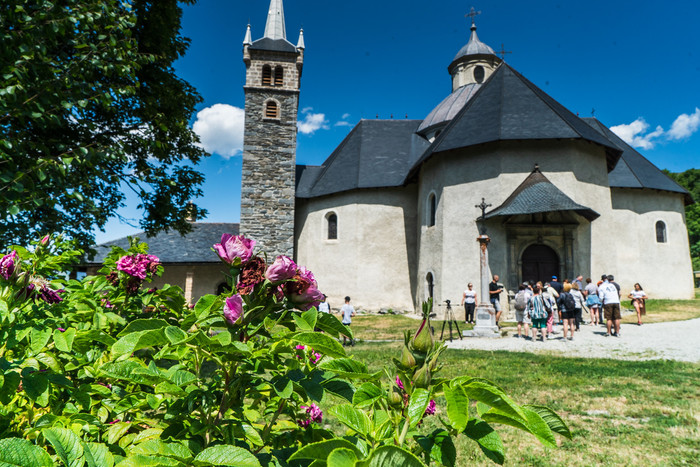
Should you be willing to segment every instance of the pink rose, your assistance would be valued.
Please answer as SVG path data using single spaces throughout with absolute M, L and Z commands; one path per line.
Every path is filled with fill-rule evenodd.
M 8 280 L 15 270 L 15 261 L 17 257 L 17 252 L 13 250 L 10 254 L 3 256 L 0 260 L 0 275 L 3 279 Z
M 268 267 L 265 273 L 265 278 L 274 283 L 282 282 L 291 279 L 295 276 L 297 269 L 297 265 L 288 257 L 283 255 L 277 257 L 273 264 Z
M 224 316 L 226 320 L 229 324 L 234 325 L 238 319 L 242 316 L 243 312 L 243 301 L 241 295 L 237 294 L 230 297 L 226 298 L 223 311 Z
M 436 404 L 434 400 L 430 400 L 430 401 L 425 411 L 425 415 L 432 415 L 435 413 L 436 409 Z
M 310 285 L 309 287 L 299 293 L 290 296 L 290 300 L 298 306 L 298 308 L 304 311 L 316 306 L 317 307 L 323 299 L 324 295 L 317 289 L 315 285 Z
M 253 249 L 256 243 L 253 239 L 248 239 L 241 235 L 233 235 L 224 233 L 221 239 L 221 243 L 216 244 L 213 246 L 216 252 L 223 261 L 230 265 L 234 264 L 236 258 L 240 258 L 242 264 L 250 260 L 253 254 Z
M 40 241 L 40 245 L 42 246 L 46 246 L 49 242 L 50 237 L 47 233 L 47 235 L 43 237 Z

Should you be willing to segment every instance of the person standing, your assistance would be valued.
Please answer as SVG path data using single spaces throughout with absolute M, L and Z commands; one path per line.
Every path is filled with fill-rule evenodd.
M 525 285 L 520 285 L 519 289 L 514 298 L 514 306 L 518 332 L 517 337 L 522 338 L 521 328 L 524 327 L 525 335 L 527 338 L 529 335 L 529 320 L 526 316 L 526 310 L 530 297 Z
M 348 295 L 345 298 L 345 303 L 341 309 L 342 320 L 342 324 L 346 326 L 350 326 L 352 322 L 352 317 L 356 316 L 354 308 L 350 303 L 351 299 Z M 345 346 L 347 342 L 347 336 L 343 335 L 343 345 Z M 350 338 L 350 344 L 354 347 L 354 339 Z
M 324 294 L 321 302 L 318 306 L 318 311 L 324 313 L 330 313 L 330 306 L 326 299 L 328 297 Z
M 601 303 L 598 294 L 598 288 L 596 284 L 592 283 L 591 277 L 586 279 L 587 284 L 584 291 L 584 294 L 586 298 L 586 304 L 590 311 L 591 321 L 591 325 L 596 326 L 599 322 L 603 322 L 600 316 L 600 305 Z
M 552 304 L 550 300 L 542 295 L 542 290 L 540 286 L 536 285 L 533 290 L 534 294 L 527 303 L 526 313 L 528 317 L 532 322 L 532 337 L 533 341 L 536 340 L 537 334 L 537 329 L 541 330 L 542 339 L 543 343 L 547 338 L 547 319 L 551 312 L 551 308 Z
M 560 281 L 559 283 L 557 276 L 552 276 L 552 277 L 549 283 L 552 288 L 557 292 L 556 297 L 557 297 L 562 293 L 563 289 L 563 285 Z
M 560 311 L 556 304 L 559 297 L 559 293 L 547 282 L 542 290 L 543 296 L 548 298 L 553 304 L 552 311 L 549 316 L 547 323 L 547 328 L 550 338 L 554 338 L 554 324 L 561 324 L 561 318 Z M 542 287 L 542 283 L 538 283 L 541 287 Z
M 574 313 L 575 317 L 575 328 L 577 332 L 580 331 L 580 325 L 583 321 L 582 314 L 584 306 L 584 299 L 583 295 L 580 290 L 577 282 L 572 282 L 570 294 L 572 295 L 574 299 L 575 309 Z
M 573 340 L 574 329 L 575 325 L 575 301 L 570 292 L 571 290 L 571 284 L 565 284 L 557 302 L 561 318 L 563 322 L 563 329 L 564 339 Z M 570 329 L 570 337 L 566 337 L 569 332 Z
M 642 325 L 641 317 L 646 314 L 645 305 L 645 301 L 648 297 L 644 291 L 639 283 L 634 283 L 634 290 L 627 296 L 632 299 L 632 304 L 637 314 L 638 320 L 638 325 Z
M 474 311 L 476 306 L 477 298 L 477 293 L 473 289 L 473 284 L 468 282 L 468 288 L 464 291 L 461 303 L 465 309 L 465 323 L 474 324 Z
M 582 275 L 578 275 L 574 281 L 572 283 L 572 287 L 575 283 L 576 284 L 578 285 L 578 289 L 579 291 L 583 291 L 584 289 L 583 281 L 583 277 Z
M 611 330 L 613 336 L 620 337 L 620 323 L 621 319 L 620 304 L 620 299 L 615 285 L 610 281 L 613 276 L 608 276 L 600 286 L 598 289 L 603 306 L 604 316 L 606 320 L 607 336 L 611 336 Z
M 493 279 L 489 286 L 490 301 L 494 308 L 496 312 L 496 325 L 498 326 L 499 321 L 502 311 L 500 303 L 500 295 L 503 289 L 498 283 L 499 277 L 498 275 L 493 275 Z

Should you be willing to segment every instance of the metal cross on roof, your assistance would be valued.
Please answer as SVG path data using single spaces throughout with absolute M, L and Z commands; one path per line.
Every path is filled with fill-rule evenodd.
M 501 50 L 497 51 L 496 52 L 497 55 L 500 55 L 502 60 L 506 59 L 505 58 L 505 54 L 510 54 L 513 52 L 511 51 L 506 51 L 504 47 L 504 45 L 502 42 L 501 46 Z
M 464 16 L 466 17 L 464 18 L 471 17 L 472 26 L 475 22 L 474 19 L 477 15 L 481 14 L 481 11 L 475 11 L 475 7 L 471 7 L 470 12 Z
M 493 205 L 485 203 L 485 198 L 482 198 L 482 202 L 479 204 L 474 206 L 477 208 L 482 210 L 482 220 L 485 216 L 485 210 Z

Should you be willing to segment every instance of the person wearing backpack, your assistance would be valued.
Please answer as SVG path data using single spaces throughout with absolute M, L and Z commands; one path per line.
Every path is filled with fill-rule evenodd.
M 529 327 L 530 321 L 526 315 L 526 310 L 530 295 L 524 285 L 520 285 L 519 289 L 514 298 L 514 306 L 518 332 L 517 337 L 522 339 L 522 328 L 524 325 L 524 329 L 526 338 L 529 336 Z
M 536 285 L 533 289 L 534 295 L 529 299 L 526 311 L 527 317 L 532 320 L 532 341 L 536 340 L 537 334 L 537 329 L 541 329 L 542 341 L 543 342 L 547 340 L 547 318 L 551 315 L 553 303 L 542 295 L 540 286 Z
M 563 331 L 564 339 L 573 340 L 573 336 L 575 328 L 575 300 L 571 293 L 571 284 L 566 283 L 564 286 L 562 293 L 560 293 L 557 303 L 559 308 L 561 318 L 563 322 Z M 567 337 L 567 333 L 570 328 L 570 337 Z

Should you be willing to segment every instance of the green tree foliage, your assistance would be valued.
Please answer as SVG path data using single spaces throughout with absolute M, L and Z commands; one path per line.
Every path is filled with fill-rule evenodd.
M 700 204 L 697 203 L 700 201 L 700 169 L 689 169 L 680 173 L 672 173 L 665 170 L 664 172 L 687 190 L 689 191 L 695 203 L 686 206 L 686 222 L 688 231 L 691 254 L 694 270 L 700 270 Z
M 201 216 L 205 211 L 186 205 L 189 200 L 201 195 L 202 174 L 191 168 L 206 154 L 197 144 L 197 137 L 189 128 L 189 119 L 201 98 L 192 86 L 175 75 L 172 63 L 185 53 L 189 41 L 179 35 L 181 11 L 176 0 L 17 0 L 0 3 L 0 175 L 0 244 L 27 243 L 29 239 L 47 232 L 63 231 L 84 247 L 92 242 L 94 228 L 102 229 L 123 203 L 125 190 L 132 190 L 139 196 L 144 215 L 139 224 L 149 234 L 171 227 L 184 233 L 190 228 L 186 220 L 190 211 Z

